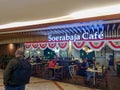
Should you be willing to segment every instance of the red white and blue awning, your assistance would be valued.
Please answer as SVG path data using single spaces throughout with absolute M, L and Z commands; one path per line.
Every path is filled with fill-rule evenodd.
M 72 43 L 73 48 L 76 48 L 74 49 L 79 50 L 83 48 L 85 44 L 86 45 L 88 46 L 95 51 L 98 51 L 102 49 L 105 45 L 107 45 L 112 49 L 118 51 L 120 51 L 120 39 L 116 39 L 114 40 L 106 40 L 92 41 L 71 41 Z M 45 50 L 47 48 L 53 49 L 57 47 L 58 48 L 61 50 L 65 50 L 69 48 L 68 47 L 69 41 L 65 41 L 61 42 L 44 42 L 30 43 L 26 43 L 24 44 L 26 49 L 34 48 L 35 49 L 40 48 L 41 50 Z
M 120 19 L 116 20 L 110 20 L 104 21 L 102 20 L 89 22 L 79 23 L 63 24 L 59 25 L 55 25 L 42 28 L 38 28 L 30 30 L 27 31 L 38 31 L 35 33 L 41 34 L 39 35 L 44 35 L 48 36 L 48 40 L 46 42 L 30 43 L 25 43 L 25 48 L 27 49 L 31 48 L 35 48 L 35 49 L 39 47 L 39 48 L 43 50 L 47 48 L 47 47 L 51 49 L 55 48 L 56 47 L 60 48 L 61 50 L 65 50 L 69 47 L 68 46 L 70 40 L 72 43 L 73 48 L 77 49 L 78 50 L 82 49 L 84 45 L 87 45 L 92 49 L 96 51 L 98 51 L 102 49 L 105 45 L 108 45 L 111 49 L 115 50 L 120 51 Z M 74 38 L 76 39 L 73 39 Z

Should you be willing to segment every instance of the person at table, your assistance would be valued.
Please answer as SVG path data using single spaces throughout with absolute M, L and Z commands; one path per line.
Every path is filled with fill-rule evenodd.
M 95 76 L 96 74 L 97 76 L 97 72 L 96 72 L 87 71 L 86 76 L 86 84 L 89 85 L 90 85 L 90 80 L 93 76 L 95 72 Z M 90 64 L 89 69 L 97 70 L 97 68 L 96 64 L 92 63 L 94 64 Z
M 54 69 L 53 69 L 56 65 L 56 59 L 57 57 L 55 55 L 53 59 L 49 61 L 48 67 L 51 72 L 52 73 L 51 78 L 54 77 Z
M 89 71 L 87 71 L 86 74 L 86 84 L 89 85 L 90 84 L 90 80 L 94 73 Z M 93 65 L 92 63 L 89 67 L 89 69 L 93 69 Z
M 55 67 L 56 63 L 57 59 L 56 61 L 56 56 L 54 56 L 54 58 L 49 61 L 49 63 L 48 67 L 51 68 Z
M 88 60 L 89 67 L 90 66 L 94 64 L 95 66 L 95 60 Z
M 49 61 L 49 63 L 48 67 L 51 68 L 55 67 L 56 63 L 56 61 L 57 60 L 53 59 Z
M 80 66 L 80 69 L 78 71 L 78 75 L 82 76 L 86 76 L 86 71 L 89 66 L 88 61 L 86 58 L 84 59 L 83 60 L 83 61 Z

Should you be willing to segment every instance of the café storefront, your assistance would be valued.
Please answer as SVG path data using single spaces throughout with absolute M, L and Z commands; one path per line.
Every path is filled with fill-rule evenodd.
M 39 75 L 39 77 L 44 77 L 48 79 L 48 75 L 49 73 L 47 72 L 48 66 L 47 68 L 48 61 L 52 58 L 49 56 L 52 56 L 54 52 L 55 53 L 60 57 L 58 61 L 61 66 L 56 68 L 56 67 L 52 69 L 57 69 L 62 68 L 64 72 L 65 73 L 58 74 L 63 77 L 61 77 L 63 81 L 68 79 L 68 82 L 80 84 L 80 77 L 72 79 L 74 78 L 72 77 L 74 72 L 73 67 L 72 69 L 70 68 L 78 65 L 75 63 L 71 63 L 73 62 L 80 59 L 81 60 L 84 58 L 96 60 L 102 67 L 102 65 L 107 66 L 107 60 L 109 55 L 113 55 L 114 57 L 115 63 L 120 60 L 120 19 L 117 18 L 120 16 L 116 17 L 111 17 L 107 16 L 105 17 L 109 17 L 102 20 L 101 20 L 97 18 L 85 20 L 80 21 L 80 20 L 71 21 L 65 22 L 64 21 L 59 23 L 52 23 L 27 27 L 11 29 L 9 30 L 4 30 L 4 32 L 0 33 L 2 38 L 0 38 L 1 41 L 0 44 L 16 43 L 21 45 L 17 46 L 19 47 L 24 46 L 25 48 L 25 55 L 26 59 L 28 57 L 32 58 L 33 55 L 34 59 L 37 56 L 43 56 L 42 61 L 44 62 L 36 63 L 30 63 L 33 67 L 33 72 L 34 76 Z M 4 50 L 4 48 L 1 48 L 1 51 L 5 51 L 6 52 L 8 50 Z M 102 84 L 107 82 L 105 80 Z M 93 20 L 99 20 L 97 21 L 91 21 Z M 14 48 L 10 48 L 11 51 Z M 101 79 L 104 80 L 104 78 Z
M 48 48 L 56 52 L 58 56 L 67 57 L 71 57 L 71 55 L 75 57 L 73 58 L 81 59 L 81 57 L 80 50 L 84 48 L 87 53 L 94 51 L 95 52 L 95 56 L 94 54 L 93 59 L 95 59 L 102 64 L 107 65 L 107 64 L 106 60 L 108 55 L 110 54 L 114 55 L 115 60 L 119 60 L 120 46 L 120 22 L 119 18 L 118 20 L 109 20 L 103 21 L 103 20 L 87 22 L 67 24 L 56 25 L 43 28 L 39 28 L 35 30 L 42 30 L 39 32 L 47 36 L 49 40 L 37 42 L 30 42 L 24 43 L 26 50 L 26 55 L 31 57 L 33 55 L 37 56 L 38 55 L 44 55 L 44 51 L 47 47 Z
M 39 57 L 43 56 L 42 60 L 43 62 L 42 63 L 32 64 L 34 68 L 33 73 L 36 77 L 37 74 L 39 77 L 44 77 L 48 79 L 49 79 L 49 74 L 48 72 L 46 76 L 46 70 L 45 68 L 51 58 L 48 56 L 51 56 L 53 54 L 52 52 L 56 53 L 59 59 L 57 61 L 57 66 L 53 67 L 55 68 L 50 68 L 54 70 L 54 72 L 56 72 L 57 70 L 61 70 L 61 73 L 55 73 L 54 74 L 54 76 L 53 76 L 55 80 L 58 80 L 65 82 L 83 85 L 84 83 L 85 85 L 85 78 L 80 76 L 77 77 L 77 73 L 76 72 L 80 70 L 75 68 L 80 66 L 74 61 L 78 60 L 81 61 L 85 58 L 89 59 L 94 60 L 98 63 L 99 63 L 100 67 L 96 70 L 94 70 L 94 67 L 92 71 L 94 74 L 97 72 L 98 74 L 99 72 L 101 77 L 103 74 L 104 68 L 101 67 L 104 65 L 106 70 L 108 65 L 107 60 L 110 54 L 114 56 L 114 62 L 115 62 L 119 61 L 120 57 L 120 22 L 119 18 L 118 20 L 109 20 L 103 21 L 103 20 L 87 22 L 80 23 L 64 24 L 51 26 L 43 28 L 39 28 L 35 30 L 37 30 L 44 35 L 46 35 L 47 39 L 46 41 L 28 42 L 24 43 L 25 48 L 26 50 L 25 55 L 28 57 L 34 57 L 39 56 Z M 100 79 L 104 82 L 100 83 L 99 82 L 99 78 L 97 82 L 97 79 L 96 75 L 93 76 L 93 79 L 91 79 L 92 83 L 92 85 L 96 85 L 99 84 L 99 87 L 96 88 L 106 89 L 105 90 L 109 87 L 107 87 L 108 82 L 107 84 L 106 74 Z M 49 70 L 49 66 L 48 68 L 47 66 L 48 70 Z M 40 68 L 38 66 L 39 64 Z M 59 78 L 58 76 L 59 74 Z

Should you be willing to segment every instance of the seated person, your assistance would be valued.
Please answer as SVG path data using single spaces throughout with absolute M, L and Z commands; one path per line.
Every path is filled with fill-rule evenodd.
M 47 66 L 50 67 L 48 68 L 55 67 L 57 60 L 57 56 L 55 54 L 53 59 L 49 61 L 49 65 Z
M 54 55 L 54 59 L 50 60 L 48 66 L 49 70 L 51 71 L 52 75 L 51 77 L 55 76 L 54 75 L 54 69 L 53 69 L 56 65 L 56 57 Z
M 86 84 L 89 84 L 90 82 L 91 77 L 92 78 L 95 73 L 96 76 L 97 72 L 95 72 L 87 71 L 86 76 Z M 89 68 L 96 70 L 97 70 L 97 68 L 94 64 L 90 64 Z
M 86 70 L 88 67 L 89 66 L 88 63 L 87 59 L 84 59 L 80 66 L 80 68 L 77 72 L 78 75 L 82 76 L 86 76 Z
M 55 67 L 56 63 L 56 61 L 57 60 L 53 59 L 49 61 L 49 63 L 48 67 L 50 68 Z
M 86 76 L 86 83 L 89 84 L 90 80 L 94 73 L 89 71 L 87 71 Z M 93 65 L 92 63 L 89 67 L 89 68 L 93 69 Z
M 89 66 L 94 64 L 94 61 L 92 60 L 88 60 L 88 62 Z

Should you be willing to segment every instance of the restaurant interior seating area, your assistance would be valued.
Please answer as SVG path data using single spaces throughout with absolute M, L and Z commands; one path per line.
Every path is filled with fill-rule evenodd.
M 74 35 L 77 32 L 81 35 L 83 40 L 78 41 L 70 40 L 58 41 L 54 41 L 55 38 L 60 38 L 54 36 L 53 38 L 50 36 L 51 41 L 30 42 L 27 42 L 19 44 L 9 44 L 1 45 L 0 49 L 2 51 L 0 58 L 0 68 L 4 70 L 8 63 L 10 59 L 12 59 L 14 55 L 15 49 L 19 47 L 23 47 L 25 50 L 25 54 L 24 58 L 30 62 L 32 67 L 32 77 L 43 79 L 47 80 L 56 81 L 78 85 L 90 88 L 100 89 L 105 90 L 112 90 L 111 83 L 109 82 L 113 79 L 114 81 L 114 77 L 120 78 L 119 76 L 120 74 L 120 67 L 119 63 L 120 53 L 119 43 L 120 45 L 119 36 L 119 25 L 120 27 L 118 20 L 110 20 L 108 21 L 95 21 L 96 25 L 93 25 L 93 32 L 89 32 L 91 34 L 89 39 L 87 36 L 84 36 L 89 31 L 86 27 L 90 26 L 88 25 L 87 25 L 83 28 L 86 30 L 81 29 L 83 30 L 80 32 L 80 28 L 74 29 Z M 112 75 L 112 73 L 109 67 L 109 56 L 113 56 L 114 58 L 114 75 Z M 62 33 L 66 36 L 61 38 L 69 38 L 73 36 L 68 36 L 71 31 L 67 32 L 66 30 L 67 34 Z M 76 25 L 76 23 L 72 25 L 71 24 L 71 28 L 77 27 L 78 23 Z M 56 26 L 52 26 L 52 28 L 55 28 L 58 30 L 57 27 L 60 25 Z M 73 35 L 75 37 L 77 37 L 74 39 L 81 39 L 81 37 L 77 38 L 78 37 Z M 113 29 L 108 33 L 107 31 L 108 29 Z M 63 30 L 64 25 L 60 26 Z M 54 34 L 59 36 L 57 32 Z M 13 53 L 12 56 L 8 54 Z M 2 49 L 7 48 L 5 51 Z M 90 23 L 86 23 L 86 24 L 91 24 L 91 21 Z M 98 33 L 102 33 L 100 34 L 98 36 Z M 84 40 L 86 38 L 89 40 Z M 113 24 L 113 21 L 114 21 L 115 24 Z M 53 61 L 55 62 L 53 64 L 52 60 Z M 50 65 L 52 62 L 52 66 Z M 99 30 L 95 30 L 98 29 L 99 27 Z M 91 26 L 90 29 L 92 29 Z M 96 33 L 95 34 L 95 35 L 92 34 Z M 70 31 L 70 26 L 69 29 Z M 114 30 L 116 31 L 111 31 Z
M 112 19 L 108 20 L 100 20 L 85 22 L 74 22 L 67 24 L 55 24 L 51 26 L 46 26 L 43 28 L 37 28 L 33 29 L 29 32 L 25 29 L 24 32 L 16 32 L 13 34 L 17 37 L 18 34 L 23 35 L 24 39 L 19 39 L 13 38 L 13 39 L 9 41 L 4 40 L 0 43 L 4 43 L 13 41 L 13 43 L 0 45 L 0 57 L 0 68 L 4 70 L 9 62 L 9 60 L 13 58 L 14 57 L 14 53 L 17 48 L 21 47 L 25 49 L 24 58 L 29 61 L 32 67 L 32 77 L 40 79 L 49 80 L 47 81 L 66 83 L 77 85 L 90 88 L 91 89 L 113 90 L 114 86 L 118 89 L 120 87 L 110 82 L 117 78 L 120 78 L 120 24 L 120 19 L 116 19 L 110 20 Z M 109 64 L 110 62 L 110 57 L 112 57 L 112 62 L 113 66 L 112 71 Z M 28 40 L 27 35 L 30 35 L 31 39 Z M 38 37 L 33 37 L 34 35 L 38 35 Z M 41 36 L 39 38 L 38 32 Z M 17 43 L 17 41 L 19 41 L 22 43 Z M 14 35 L 10 33 L 9 35 Z
M 71 63 L 73 64 L 68 64 L 68 66 L 56 66 L 52 68 L 54 71 L 54 75 L 51 77 L 52 72 L 50 71 L 48 66 L 47 63 L 48 65 L 47 61 L 46 64 L 44 61 L 44 66 L 42 63 L 41 65 L 42 61 L 40 64 L 39 63 L 35 65 L 33 65 L 33 71 L 32 76 L 46 79 L 51 80 L 59 81 L 69 83 L 80 85 L 87 86 L 85 78 L 87 77 L 85 76 L 83 76 L 77 75 L 76 71 L 77 72 L 78 67 L 76 63 L 72 61 Z M 108 88 L 107 84 L 108 86 L 107 72 L 103 70 L 101 70 L 99 75 L 96 75 L 95 80 L 96 81 L 95 86 L 97 86 L 97 88 L 101 88 L 105 89 Z M 94 77 L 93 76 L 90 80 L 89 88 L 90 87 L 94 87 L 93 84 Z M 41 73 L 38 73 L 39 72 Z

